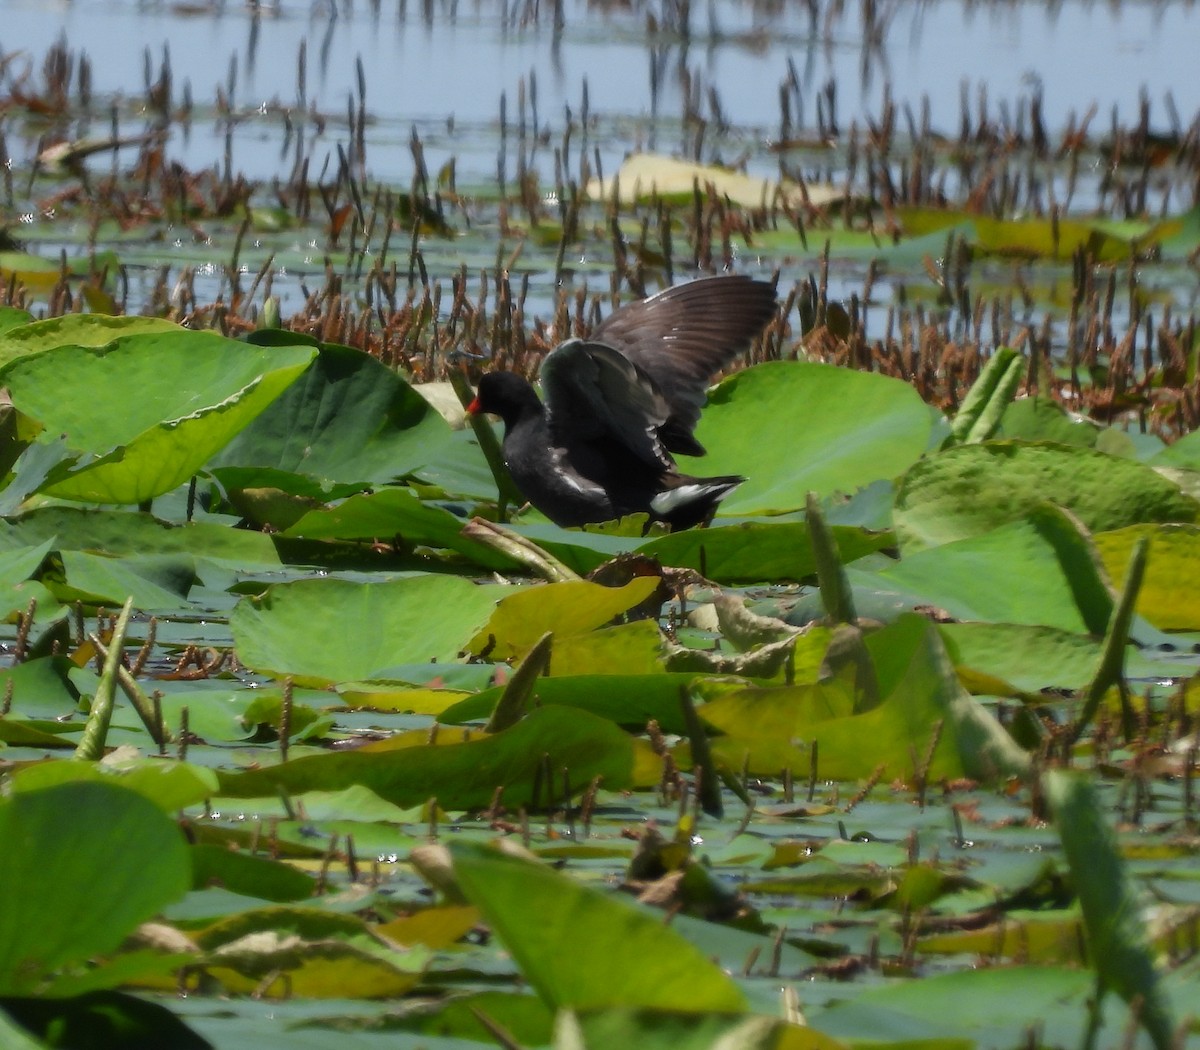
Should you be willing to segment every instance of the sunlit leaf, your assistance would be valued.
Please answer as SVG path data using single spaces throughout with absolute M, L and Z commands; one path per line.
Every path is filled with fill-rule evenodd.
M 1188 525 L 1140 525 L 1095 535 L 1095 544 L 1110 575 L 1117 579 L 1121 578 L 1137 538 L 1150 536 L 1150 553 L 1136 608 L 1138 613 L 1161 630 L 1200 630 L 1200 527 Z
M 475 844 L 459 843 L 452 848 L 455 876 L 470 900 L 479 907 L 517 962 L 524 976 L 550 1006 L 584 1009 L 612 1006 L 640 1006 L 692 1012 L 745 1010 L 745 998 L 734 982 L 687 941 L 655 918 L 622 901 L 613 899 L 539 863 L 515 857 Z
M 183 895 L 191 881 L 187 846 L 177 826 L 158 807 L 136 793 L 110 783 L 80 782 L 15 794 L 0 801 L 0 897 L 8 903 L 0 912 L 0 993 L 15 994 L 32 991 L 56 969 L 114 949 L 135 926 Z M 70 834 L 64 834 L 62 820 L 70 814 Z
M 953 448 L 916 464 L 905 476 L 896 495 L 895 521 L 897 535 L 905 552 L 983 533 L 1026 515 L 1044 500 L 1072 510 L 1091 531 L 1103 531 L 1143 522 L 1194 522 L 1200 509 L 1199 504 L 1145 465 L 1083 448 L 1044 443 L 993 441 Z
M 715 195 L 750 208 L 771 207 L 783 202 L 792 207 L 799 207 L 805 204 L 817 206 L 843 200 L 846 194 L 844 187 L 807 182 L 802 190 L 797 183 L 760 178 L 712 165 L 703 165 L 660 154 L 636 153 L 625 158 L 614 178 L 604 180 L 594 179 L 587 186 L 587 194 L 596 199 L 611 200 L 615 189 L 619 189 L 620 203 L 629 204 L 654 197 L 679 203 L 690 203 L 696 192 L 704 193 L 710 188 Z
M 709 452 L 703 459 L 680 459 L 685 470 L 700 475 L 743 474 L 749 479 L 721 503 L 720 514 L 771 514 L 803 508 L 808 491 L 824 496 L 837 491 L 850 493 L 877 480 L 899 477 L 927 448 L 931 425 L 930 413 L 913 388 L 906 383 L 874 374 L 793 361 L 765 363 L 730 376 L 711 392 L 696 435 Z
M 405 475 L 434 460 L 452 432 L 440 415 L 395 372 L 367 353 L 344 346 L 324 344 L 302 378 L 228 444 L 213 460 L 213 471 L 219 479 L 225 467 L 269 467 L 323 479 L 348 482 L 385 481 Z
M 454 659 L 492 614 L 498 596 L 495 588 L 482 588 L 458 577 L 425 575 L 377 583 L 359 583 L 333 578 L 300 581 L 273 586 L 261 597 L 241 600 L 230 616 L 230 625 L 241 661 L 254 669 L 280 677 L 290 674 L 301 684 L 321 686 L 382 676 L 388 668 L 411 662 Z
M 479 653 L 486 648 L 492 660 L 510 660 L 519 658 L 548 631 L 554 633 L 556 650 L 564 639 L 594 630 L 647 599 L 659 586 L 658 577 L 640 577 L 619 588 L 606 587 L 587 581 L 571 581 L 524 588 L 503 598 L 486 624 L 470 644 L 471 651 Z
M 50 435 L 66 435 L 67 446 L 84 456 L 77 464 L 52 470 L 42 490 L 58 497 L 104 503 L 140 503 L 181 485 L 302 373 L 314 353 L 309 347 L 255 348 L 210 334 L 178 330 L 123 336 L 99 348 L 65 344 L 14 360 L 2 369 L 15 406 L 42 424 Z M 122 412 L 110 411 L 113 404 L 122 404 Z
M 332 753 L 294 759 L 284 764 L 241 773 L 219 773 L 220 794 L 233 797 L 275 796 L 281 789 L 293 794 L 314 790 L 335 791 L 362 784 L 387 801 L 400 806 L 415 805 L 434 797 L 446 808 L 463 809 L 486 806 L 502 786 L 506 805 L 530 804 L 547 765 L 555 774 L 555 783 L 545 788 L 561 796 L 563 769 L 574 791 L 583 790 L 594 776 L 602 776 L 607 788 L 618 789 L 629 782 L 633 760 L 632 739 L 610 722 L 580 711 L 552 705 L 535 711 L 512 728 L 495 735 L 442 746 L 408 747 L 401 751 Z

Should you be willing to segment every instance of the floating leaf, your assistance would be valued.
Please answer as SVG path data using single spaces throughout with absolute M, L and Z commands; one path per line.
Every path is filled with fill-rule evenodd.
M 756 177 L 712 165 L 704 165 L 654 153 L 635 153 L 625 158 L 614 179 L 592 179 L 587 186 L 587 194 L 594 199 L 612 200 L 614 188 L 619 186 L 620 203 L 628 205 L 654 197 L 678 203 L 690 203 L 697 190 L 703 194 L 709 190 L 717 196 L 749 208 L 771 207 L 782 200 L 786 207 L 819 206 L 846 199 L 845 187 L 807 182 L 803 188 L 794 183 Z
M 404 476 L 436 459 L 452 431 L 442 418 L 398 373 L 367 353 L 348 347 L 325 343 L 305 375 L 227 445 L 213 460 L 213 474 L 222 479 L 226 467 L 267 467 L 333 481 L 352 482 L 381 482 Z
M 1027 517 L 998 526 L 992 531 L 912 553 L 880 573 L 880 577 L 923 597 L 929 604 L 945 610 L 955 619 L 1042 625 L 1076 633 L 1104 634 L 1113 608 L 1113 594 L 1099 573 L 1094 552 L 1069 516 L 1051 505 L 1031 508 Z M 1014 586 L 1013 567 L 1019 567 L 1020 586 Z
M 553 632 L 556 650 L 566 638 L 592 631 L 646 600 L 659 586 L 658 577 L 639 577 L 622 587 L 614 588 L 586 581 L 571 581 L 524 588 L 502 599 L 491 617 L 469 645 L 476 654 L 486 648 L 492 659 L 507 661 L 521 657 L 547 632 Z
M 65 506 L 44 506 L 15 517 L 0 519 L 0 548 L 54 540 L 53 548 L 59 550 L 85 550 L 113 555 L 185 553 L 211 561 L 235 563 L 240 566 L 279 567 L 280 560 L 274 544 L 268 536 L 213 523 L 197 522 L 174 524 L 146 513 L 127 510 L 102 510 Z
M 464 519 L 445 509 L 421 500 L 411 489 L 389 487 L 378 491 L 352 496 L 335 506 L 306 513 L 284 531 L 284 536 L 314 539 L 375 540 L 391 542 L 406 546 L 425 546 L 453 550 L 477 564 L 491 569 L 510 570 L 516 567 L 513 561 L 489 547 L 463 535 Z
M 1122 432 L 1104 427 L 1085 417 L 1073 417 L 1056 401 L 1042 397 L 1025 397 L 1008 404 L 1002 416 L 999 437 L 1029 441 L 1051 441 L 1059 444 L 1095 448 L 1106 442 L 1108 446 L 1122 442 L 1132 456 L 1132 444 Z M 1120 454 L 1112 447 L 1101 447 L 1110 454 Z
M 175 610 L 185 605 L 188 593 L 196 579 L 195 562 L 190 556 L 169 554 L 119 558 L 80 551 L 64 551 L 60 554 L 65 580 L 60 582 L 46 579 L 47 586 L 64 605 L 78 600 L 88 605 L 122 605 L 126 597 L 132 597 L 135 607 L 141 610 Z
M 1094 538 L 1096 547 L 1110 575 L 1115 579 L 1121 578 L 1135 544 L 1140 537 L 1150 537 L 1150 553 L 1136 608 L 1138 613 L 1161 630 L 1200 630 L 1200 527 L 1189 525 L 1140 525 L 1098 534 Z
M 1179 488 L 1143 464 L 1082 448 L 1045 443 L 994 441 L 952 448 L 917 464 L 904 477 L 897 493 L 894 515 L 897 535 L 905 552 L 977 535 L 1024 516 L 1045 500 L 1072 510 L 1091 531 L 1103 531 L 1143 522 L 1195 522 L 1200 504 L 1180 492 Z
M 180 330 L 123 336 L 101 347 L 59 346 L 9 362 L 2 373 L 17 409 L 41 423 L 51 435 L 65 434 L 68 447 L 84 456 L 78 463 L 52 469 L 41 491 L 64 498 L 103 503 L 140 503 L 180 486 L 305 370 L 314 352 L 308 347 L 255 348 L 213 334 Z M 123 406 L 121 413 L 110 410 L 115 403 Z
M 645 675 L 566 675 L 539 679 L 535 691 L 540 704 L 558 704 L 582 709 L 633 730 L 642 730 L 650 719 L 657 721 L 665 733 L 681 733 L 684 727 L 679 704 L 680 689 L 692 683 L 695 675 L 658 673 Z M 458 724 L 488 718 L 502 691 L 501 686 L 474 695 L 446 709 L 438 718 L 444 724 Z
M 279 902 L 298 901 L 314 896 L 317 882 L 312 876 L 281 862 L 228 849 L 223 846 L 198 844 L 191 847 L 194 889 L 202 889 L 211 882 L 239 894 Z
M 864 989 L 857 995 L 809 1013 L 809 1020 L 827 1033 L 857 1042 L 885 1044 L 903 1039 L 904 1045 L 933 1046 L 941 1050 L 966 1050 L 981 1044 L 995 1048 L 1016 1046 L 1030 1029 L 1040 1030 L 1045 1022 L 1055 1022 L 1056 1038 L 1043 1031 L 1041 1037 L 1051 1045 L 1076 1045 L 1081 1041 L 1083 1008 L 1094 983 L 1085 972 L 1068 967 L 1017 966 L 989 967 L 950 974 L 941 974 Z
M 187 763 L 137 756 L 124 761 L 101 764 L 78 762 L 41 762 L 25 766 L 13 775 L 11 785 L 13 792 L 37 791 L 61 785 L 88 783 L 114 784 L 123 789 L 135 792 L 166 813 L 173 814 L 186 807 L 200 803 L 216 794 L 217 776 L 212 770 Z
M 1078 689 L 1091 680 L 1101 654 L 1101 645 L 1095 638 L 1054 628 L 1005 623 L 942 624 L 939 629 L 961 678 L 972 692 L 1005 693 L 1012 689 L 1034 693 L 1047 688 Z
M 477 906 L 517 961 L 522 973 L 549 1006 L 594 1009 L 608 1006 L 643 1007 L 690 1012 L 746 1010 L 746 1002 L 738 986 L 695 947 L 656 918 L 622 901 L 613 899 L 541 864 L 476 844 L 458 843 L 452 849 L 455 876 L 469 900 Z
M 1028 759 L 994 718 L 963 691 L 934 626 L 911 615 L 871 637 L 873 652 L 886 645 L 897 670 L 877 669 L 885 698 L 876 708 L 854 715 L 854 691 L 845 684 L 743 689 L 711 701 L 699 710 L 703 719 L 726 733 L 713 741 L 713 749 L 730 770 L 740 770 L 747 761 L 752 772 L 772 774 L 787 766 L 797 775 L 810 768 L 812 741 L 819 743 L 819 775 L 835 779 L 867 777 L 881 764 L 890 778 L 912 776 L 914 755 L 924 755 L 932 741 L 938 740 L 928 775 L 992 780 L 1027 773 Z
M 179 325 L 165 319 L 127 315 L 83 314 L 69 313 L 59 317 L 48 318 L 17 327 L 7 328 L 0 336 L 0 367 L 17 358 L 66 345 L 101 348 L 119 337 L 131 335 L 174 333 L 181 331 Z
M 750 479 L 721 503 L 720 514 L 773 514 L 803 508 L 809 490 L 823 497 L 837 491 L 850 493 L 875 481 L 900 476 L 927 448 L 932 425 L 929 410 L 909 384 L 880 375 L 795 361 L 764 363 L 730 376 L 709 393 L 709 404 L 697 429 L 697 438 L 710 452 L 704 459 L 679 459 L 684 470 L 701 475 L 744 474 Z
M 0 898 L 9 903 L 0 912 L 0 993 L 12 995 L 34 991 L 53 971 L 115 949 L 131 930 L 186 893 L 191 877 L 187 847 L 176 823 L 141 795 L 109 783 L 80 782 L 0 797 Z M 70 834 L 63 833 L 63 818 L 70 814 Z
M 272 586 L 260 597 L 243 599 L 230 615 L 230 626 L 241 662 L 258 671 L 280 677 L 291 674 L 299 684 L 317 686 L 380 677 L 389 668 L 406 663 L 454 659 L 491 616 L 498 596 L 495 588 L 483 588 L 458 577 L 422 575 L 379 583 L 357 583 L 339 579 L 304 580 Z
M 584 712 L 556 706 L 536 710 L 510 730 L 464 743 L 405 748 L 401 751 L 334 753 L 293 759 L 285 764 L 242 773 L 220 773 L 220 794 L 238 798 L 276 796 L 281 789 L 293 794 L 314 790 L 336 791 L 361 784 L 385 800 L 399 806 L 412 806 L 434 797 L 447 809 L 466 809 L 486 806 L 501 786 L 507 806 L 529 805 L 546 766 L 555 772 L 554 785 L 543 790 L 561 796 L 561 772 L 566 769 L 573 791 L 583 790 L 594 776 L 602 776 L 606 787 L 616 790 L 628 785 L 633 765 L 632 738 L 607 721 Z
M 667 566 L 693 568 L 715 582 L 726 584 L 796 581 L 812 576 L 817 571 L 808 529 L 804 523 L 759 521 L 680 531 L 644 543 L 636 550 L 654 557 Z M 895 544 L 892 534 L 848 526 L 832 526 L 831 531 L 845 563 Z

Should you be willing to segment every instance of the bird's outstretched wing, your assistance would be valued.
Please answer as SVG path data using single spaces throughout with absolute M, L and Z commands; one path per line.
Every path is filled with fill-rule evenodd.
M 644 300 L 626 305 L 606 318 L 593 333 L 592 339 L 615 348 L 647 376 L 669 405 L 669 420 L 658 435 L 663 445 L 670 451 L 698 455 L 704 451 L 692 435 L 713 376 L 746 350 L 776 313 L 776 293 L 773 285 L 744 275 L 715 276 L 672 287 Z
M 540 377 L 552 439 L 556 445 L 567 446 L 586 441 L 617 441 L 648 465 L 666 468 L 673 467 L 673 461 L 660 440 L 658 432 L 671 414 L 671 407 L 654 381 L 633 361 L 611 346 L 595 340 L 571 339 L 558 346 L 542 362 Z

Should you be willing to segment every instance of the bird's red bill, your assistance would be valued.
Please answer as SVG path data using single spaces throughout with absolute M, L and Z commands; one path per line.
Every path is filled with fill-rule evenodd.
M 466 413 L 472 415 L 480 413 L 482 410 L 482 406 L 477 395 L 466 408 Z

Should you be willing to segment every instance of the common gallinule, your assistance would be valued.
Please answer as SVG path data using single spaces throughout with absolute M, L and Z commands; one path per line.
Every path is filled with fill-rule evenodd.
M 516 487 L 529 502 L 561 526 L 575 526 L 641 512 L 678 530 L 709 521 L 719 501 L 745 479 L 735 475 L 700 478 L 679 473 L 671 453 L 702 455 L 705 451 L 693 435 L 713 375 L 744 351 L 776 313 L 774 285 L 739 275 L 707 278 L 676 286 L 615 311 L 598 326 L 590 339 L 568 339 L 546 356 L 539 372 L 545 405 L 527 380 L 511 372 L 484 373 L 468 412 L 498 414 L 504 423 L 503 455 Z

